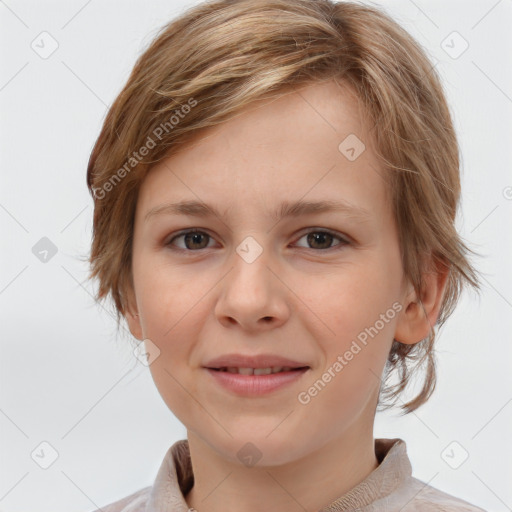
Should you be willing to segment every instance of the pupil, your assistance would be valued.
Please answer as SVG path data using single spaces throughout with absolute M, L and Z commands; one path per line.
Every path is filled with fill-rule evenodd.
M 324 244 L 322 244 L 322 239 L 325 239 L 325 237 L 331 237 L 333 236 L 328 233 L 310 233 L 308 236 L 308 242 L 313 244 L 314 245 L 320 238 L 320 244 L 325 246 L 325 242 L 324 240 Z M 329 238 L 327 238 L 328 242 L 327 243 L 327 248 L 329 245 Z
M 198 240 L 200 237 L 204 237 L 204 235 L 200 233 L 190 233 L 185 236 L 187 242 L 190 241 L 192 238 L 192 244 L 199 243 Z M 187 247 L 190 248 L 187 243 Z

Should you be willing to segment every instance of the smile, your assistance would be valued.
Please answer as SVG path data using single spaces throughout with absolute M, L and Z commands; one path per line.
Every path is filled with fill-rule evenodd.
M 213 377 L 214 381 L 224 389 L 240 396 L 256 396 L 261 395 L 275 391 L 300 380 L 311 367 L 302 367 L 298 368 L 284 367 L 250 368 L 239 367 L 223 367 L 218 369 L 210 368 L 206 368 L 209 374 Z
M 254 368 L 222 367 L 214 370 L 226 372 L 231 373 L 236 373 L 244 375 L 265 375 L 278 373 L 283 372 L 288 372 L 293 370 L 297 370 L 308 367 L 297 368 L 276 366 L 275 367 L 259 368 Z

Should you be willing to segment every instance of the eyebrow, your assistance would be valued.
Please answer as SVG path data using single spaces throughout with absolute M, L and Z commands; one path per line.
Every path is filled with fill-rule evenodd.
M 280 206 L 272 215 L 273 219 L 279 219 L 317 213 L 332 212 L 338 212 L 361 221 L 366 221 L 370 219 L 371 215 L 369 211 L 361 207 L 356 206 L 344 200 L 337 200 L 307 201 L 299 200 L 294 202 L 284 201 Z M 212 205 L 193 200 L 189 200 L 172 203 L 167 203 L 155 206 L 146 213 L 144 220 L 145 222 L 153 217 L 161 215 L 186 215 L 204 218 L 210 216 L 224 217 L 219 210 Z

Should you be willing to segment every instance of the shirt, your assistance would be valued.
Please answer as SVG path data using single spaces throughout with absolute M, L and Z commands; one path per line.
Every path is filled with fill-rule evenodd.
M 475 512 L 487 512 L 463 500 L 448 494 L 412 477 L 412 467 L 407 453 L 405 441 L 399 438 L 387 439 L 375 439 L 375 452 L 379 465 L 361 482 L 318 512 L 339 512 L 343 511 L 372 512 L 454 512 L 458 511 Z M 179 440 L 169 448 L 162 462 L 153 485 L 140 490 L 95 512 L 195 512 L 188 505 L 184 497 L 190 490 L 194 483 L 188 440 Z

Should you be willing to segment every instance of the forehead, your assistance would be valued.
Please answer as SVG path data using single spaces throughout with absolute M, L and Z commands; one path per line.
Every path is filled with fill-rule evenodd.
M 351 90 L 332 81 L 286 90 L 281 97 L 253 102 L 238 115 L 219 125 L 204 129 L 183 149 L 158 163 L 150 170 L 141 187 L 138 208 L 143 214 L 160 202 L 184 200 L 195 200 L 230 208 L 247 210 L 259 206 L 275 210 L 275 206 L 283 201 L 341 199 L 371 209 L 384 201 L 385 188 L 357 97 Z

